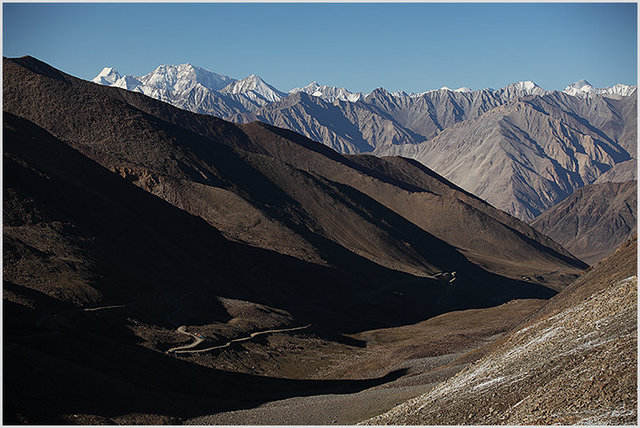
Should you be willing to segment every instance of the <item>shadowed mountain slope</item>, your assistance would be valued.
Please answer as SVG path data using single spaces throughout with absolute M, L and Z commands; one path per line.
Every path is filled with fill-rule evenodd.
M 622 183 L 610 183 L 591 184 L 577 190 L 570 196 L 535 219 L 531 224 L 534 228 L 551 237 L 586 262 L 593 264 L 607 257 L 637 232 L 637 181 L 629 181 Z
M 254 143 L 271 155 L 297 167 L 317 173 L 356 188 L 409 220 L 416 225 L 462 250 L 468 258 L 486 268 L 504 275 L 519 277 L 529 275 L 531 271 L 550 272 L 554 270 L 558 259 L 564 264 L 575 265 L 574 257 L 556 243 L 525 224 L 503 212 L 498 210 L 459 188 L 415 161 L 399 158 L 378 158 L 370 155 L 342 156 L 298 134 L 260 123 L 252 123 L 242 127 Z
M 428 189 L 408 185 L 392 177 L 351 161 L 326 147 L 291 132 L 259 124 L 237 126 L 212 117 L 185 112 L 137 93 L 92 84 L 63 74 L 32 58 L 5 60 L 5 109 L 28 118 L 105 166 L 177 206 L 202 217 L 228 237 L 321 264 L 350 265 L 343 255 L 326 259 L 334 244 L 385 266 L 416 274 L 452 270 L 459 255 L 447 242 L 484 261 L 485 266 L 497 272 L 515 277 L 556 271 L 572 275 L 584 266 L 556 244 L 519 222 L 455 189 L 451 193 L 474 201 L 470 203 Z M 517 268 L 513 262 L 515 258 L 531 260 L 530 264 Z M 483 227 L 464 229 L 473 216 Z M 459 221 L 446 222 L 456 210 Z M 430 178 L 433 183 L 447 183 L 440 178 Z M 243 213 L 239 224 L 236 213 Z M 270 239 L 275 234 L 283 238 Z
M 206 222 L 179 209 L 127 182 L 26 120 L 4 113 L 4 216 L 3 287 L 5 390 L 4 423 L 94 423 L 108 421 L 158 423 L 215 411 L 249 407 L 274 399 L 318 393 L 347 393 L 377 385 L 394 377 L 356 381 L 299 381 L 222 372 L 179 361 L 148 348 L 143 338 L 133 333 L 134 326 L 142 325 L 160 333 L 174 326 L 169 315 L 177 313 L 181 323 L 229 322 L 231 317 L 221 298 L 267 303 L 272 307 L 256 304 L 266 320 L 287 313 L 274 307 L 289 308 L 288 322 L 312 322 L 316 328 L 354 328 L 358 325 L 395 323 L 412 311 L 416 320 L 424 316 L 426 307 L 407 311 L 399 306 L 378 305 L 360 297 L 374 281 L 398 281 L 406 277 L 364 261 L 371 275 L 361 272 L 358 277 L 229 241 Z M 420 287 L 424 299 L 433 302 L 441 287 L 434 281 L 424 280 Z M 185 308 L 181 308 L 189 294 L 198 297 Z M 125 312 L 123 321 L 108 311 Z M 327 296 L 343 296 L 340 302 L 328 300 Z M 392 310 L 388 317 L 383 314 L 385 306 Z M 127 414 L 145 414 L 140 420 Z M 358 309 L 345 312 L 343 305 Z M 80 414 L 83 419 L 74 420 L 72 414 Z M 314 301 L 312 307 L 300 304 Z
M 553 292 L 540 286 L 510 281 L 464 265 L 455 287 L 441 281 L 412 277 L 351 255 L 351 269 L 331 268 L 227 240 L 210 224 L 129 183 L 30 122 L 4 112 L 4 248 L 3 255 L 4 423 L 174 423 L 204 414 L 253 407 L 265 402 L 296 396 L 352 393 L 396 379 L 400 372 L 372 379 L 330 380 L 299 380 L 242 374 L 203 367 L 159 353 L 173 342 L 175 323 L 227 325 L 239 330 L 310 323 L 316 333 L 328 339 L 345 332 L 416 322 L 450 309 L 492 304 L 518 297 L 549 297 Z M 251 307 L 261 317 L 249 323 L 243 319 Z
M 329 294 L 341 294 L 365 291 L 364 285 L 378 275 L 386 276 L 386 280 L 401 279 L 404 275 L 388 272 L 365 259 L 360 262 L 362 271 L 355 269 L 359 276 L 370 270 L 373 274 L 358 282 L 345 271 L 339 272 L 320 265 L 302 262 L 294 258 L 228 241 L 214 228 L 198 217 L 191 215 L 140 189 L 92 161 L 26 120 L 5 113 L 4 279 L 15 287 L 24 287 L 49 297 L 42 302 L 57 303 L 57 309 L 74 306 L 122 304 L 142 299 L 156 298 L 165 294 L 197 293 L 210 300 L 206 316 L 214 318 L 227 316 L 214 296 L 244 299 L 281 306 L 307 299 L 317 299 Z M 29 308 L 50 309 L 36 300 Z M 163 316 L 155 322 L 166 323 Z
M 369 424 L 400 424 L 421 425 L 444 424 L 512 425 L 527 424 L 540 425 L 555 424 L 620 425 L 637 423 L 637 237 L 633 238 L 608 258 L 579 278 L 576 282 L 553 298 L 527 322 L 514 329 L 512 333 L 491 345 L 489 354 L 425 394 L 398 406 L 386 413 L 365 422 Z

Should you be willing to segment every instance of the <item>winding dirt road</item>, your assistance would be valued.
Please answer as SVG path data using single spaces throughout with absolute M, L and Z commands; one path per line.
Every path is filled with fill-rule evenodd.
M 173 352 L 180 353 L 180 351 L 195 347 L 204 341 L 204 339 L 199 337 L 198 337 L 193 333 L 188 332 L 185 330 L 186 326 L 180 326 L 177 330 L 178 333 L 184 334 L 192 337 L 195 339 L 192 343 L 182 346 L 172 348 L 167 351 L 168 352 Z
M 185 331 L 185 326 L 182 326 L 177 329 L 178 332 L 184 334 L 194 337 L 195 341 L 190 344 L 169 349 L 167 352 L 180 353 L 199 353 L 229 347 L 232 343 L 246 341 L 251 339 L 257 336 L 266 334 L 302 330 L 308 328 L 311 324 L 308 325 L 297 327 L 281 329 L 275 329 L 256 332 L 252 333 L 248 336 L 231 340 L 222 345 L 215 346 L 202 349 L 189 349 L 195 347 L 204 341 L 204 339 L 198 337 L 194 334 Z

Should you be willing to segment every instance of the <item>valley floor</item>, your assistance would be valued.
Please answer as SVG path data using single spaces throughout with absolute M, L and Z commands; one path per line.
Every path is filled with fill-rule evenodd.
M 358 392 L 295 397 L 264 403 L 255 408 L 217 413 L 198 417 L 183 422 L 190 424 L 204 425 L 213 424 L 266 424 L 270 425 L 285 424 L 297 425 L 354 424 L 384 412 L 402 402 L 426 392 L 440 382 L 452 376 L 483 355 L 483 347 L 514 326 L 514 320 L 521 320 L 542 306 L 544 300 L 518 300 L 492 308 L 451 312 L 414 325 L 375 330 L 349 335 L 351 339 L 364 343 L 363 347 L 335 344 L 301 336 L 273 335 L 262 343 L 252 343 L 245 355 L 269 355 L 273 349 L 292 348 L 295 343 L 301 348 L 296 354 L 274 353 L 261 361 L 250 356 L 253 369 L 268 375 L 313 379 L 357 379 L 378 378 L 390 372 L 397 373 L 398 378 Z M 246 366 L 248 358 L 235 354 L 239 365 Z M 215 363 L 216 358 L 212 355 L 209 363 Z M 231 356 L 219 356 L 223 359 Z

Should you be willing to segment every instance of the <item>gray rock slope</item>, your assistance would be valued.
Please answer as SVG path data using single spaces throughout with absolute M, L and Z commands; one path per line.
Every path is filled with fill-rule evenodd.
M 635 158 L 624 162 L 617 164 L 612 168 L 608 171 L 599 177 L 595 182 L 597 184 L 601 183 L 614 182 L 624 182 L 633 180 L 637 180 L 637 159 Z
M 434 137 L 444 129 L 458 122 L 477 117 L 489 110 L 521 96 L 547 93 L 536 85 L 522 85 L 526 82 L 519 82 L 496 91 L 488 89 L 464 92 L 441 89 L 414 95 L 403 93 L 390 93 L 383 88 L 379 88 L 354 102 L 319 96 L 312 96 L 300 91 L 281 101 L 266 105 L 249 113 L 239 114 L 227 117 L 233 121 L 243 123 L 257 120 L 293 130 L 344 153 L 357 153 L 370 152 L 382 146 L 420 143 Z
M 495 108 L 480 116 L 449 127 L 429 141 L 415 145 L 386 146 L 375 151 L 377 155 L 397 155 L 414 158 L 463 188 L 501 209 L 524 220 L 529 221 L 568 196 L 576 189 L 592 182 L 619 163 L 636 158 L 636 96 L 613 99 L 595 96 L 585 100 L 562 93 L 555 92 L 544 96 L 524 97 Z

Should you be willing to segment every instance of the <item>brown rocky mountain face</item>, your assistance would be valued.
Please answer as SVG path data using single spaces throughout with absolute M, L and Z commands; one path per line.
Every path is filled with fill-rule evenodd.
M 5 423 L 176 423 L 212 413 L 252 408 L 275 400 L 315 395 L 356 393 L 397 379 L 405 372 L 385 369 L 369 360 L 371 342 L 360 332 L 408 325 L 420 331 L 423 321 L 445 312 L 475 308 L 474 323 L 483 325 L 484 308 L 519 298 L 549 298 L 586 267 L 554 241 L 460 189 L 417 162 L 399 158 L 347 157 L 290 131 L 256 123 L 239 126 L 210 116 L 189 113 L 140 94 L 78 80 L 30 57 L 4 61 L 4 225 L 3 276 L 5 392 Z M 443 336 L 442 349 L 470 348 L 494 337 L 537 306 L 525 304 L 501 306 L 490 330 L 470 326 L 471 339 Z M 338 359 L 369 361 L 353 376 L 317 373 Z M 415 344 L 407 343 L 399 354 L 387 346 L 385 359 L 415 358 Z M 187 345 L 198 332 L 204 339 L 194 354 L 165 352 Z M 293 328 L 305 329 L 266 339 L 249 336 L 257 332 L 279 332 Z M 447 318 L 454 325 L 464 325 L 465 311 Z
M 637 424 L 637 238 L 633 238 L 611 256 L 587 272 L 577 281 L 552 299 L 528 321 L 516 328 L 507 336 L 491 345 L 487 355 L 422 396 L 401 404 L 387 413 L 366 421 L 367 424 L 399 424 L 422 425 L 445 424 L 459 425 L 468 424 L 508 425 L 529 424 L 573 424 L 608 425 Z
M 583 261 L 593 264 L 611 255 L 621 244 L 637 233 L 637 181 L 629 181 L 621 183 L 611 183 L 591 184 L 577 190 L 570 196 L 535 219 L 531 224 L 536 229 L 560 243 Z
M 461 257 L 449 244 L 462 249 L 473 257 L 484 258 L 495 271 L 519 278 L 535 272 L 540 275 L 557 270 L 557 263 L 567 266 L 558 273 L 575 274 L 581 265 L 559 246 L 527 226 L 471 197 L 425 169 L 413 167 L 413 172 L 428 177 L 431 185 L 412 186 L 356 163 L 319 144 L 288 131 L 257 124 L 238 126 L 207 116 L 191 114 L 136 93 L 98 86 L 67 76 L 56 78 L 37 72 L 42 63 L 32 64 L 33 60 L 7 61 L 7 76 L 17 75 L 5 83 L 5 109 L 33 121 L 103 165 L 173 204 L 205 219 L 229 237 L 317 263 L 323 263 L 331 249 L 323 247 L 327 240 L 376 263 L 415 274 L 453 270 L 451 260 Z M 520 260 L 531 259 L 530 266 L 514 267 L 513 253 Z M 344 255 L 329 261 L 349 267 Z M 452 216 L 460 220 L 453 222 L 438 220 Z M 442 261 L 440 267 L 432 265 L 437 259 Z M 21 102 L 27 96 L 31 103 Z M 283 239 L 270 239 L 275 234 Z
M 471 260 L 492 271 L 516 278 L 529 275 L 534 270 L 547 277 L 547 284 L 552 285 L 555 279 L 540 272 L 550 273 L 558 258 L 573 257 L 555 243 L 523 223 L 462 190 L 415 161 L 391 157 L 382 159 L 368 155 L 358 155 L 345 158 L 297 134 L 259 123 L 242 127 L 263 150 L 267 150 L 271 155 L 297 167 L 315 172 L 358 189 L 435 236 L 455 246 Z M 530 251 L 533 242 L 541 243 L 546 249 L 543 253 Z M 299 150 L 304 146 L 308 150 Z

